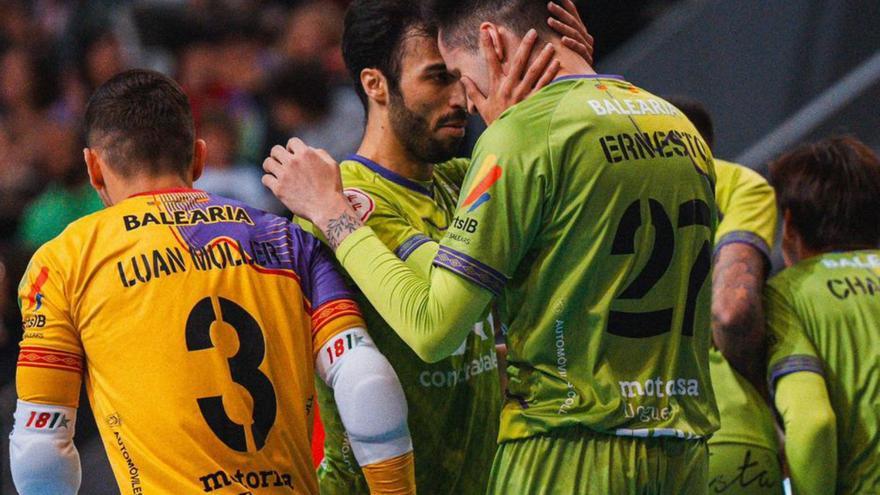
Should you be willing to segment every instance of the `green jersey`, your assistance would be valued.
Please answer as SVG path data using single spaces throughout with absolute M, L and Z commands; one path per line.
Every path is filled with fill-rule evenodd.
M 521 439 L 577 424 L 604 433 L 638 437 L 661 436 L 688 438 L 708 436 L 717 429 L 718 415 L 709 375 L 711 257 L 717 214 L 714 193 L 714 168 L 710 151 L 690 122 L 669 103 L 617 77 L 578 76 L 561 78 L 504 113 L 478 141 L 457 214 L 441 244 L 435 263 L 496 294 L 507 332 L 509 389 L 501 420 L 500 440 Z
M 717 179 L 716 198 L 721 219 L 716 236 L 716 251 L 729 243 L 746 243 L 766 257 L 768 264 L 776 233 L 777 213 L 774 189 L 756 172 L 743 166 L 715 159 Z M 778 447 L 772 409 L 748 381 L 734 371 L 718 349 L 710 350 L 710 368 L 721 419 L 721 427 L 710 440 L 710 446 L 721 443 L 735 443 L 760 447 L 776 452 Z
M 408 421 L 414 447 L 418 493 L 435 494 L 485 493 L 495 450 L 502 396 L 500 389 L 494 342 L 494 327 L 490 316 L 474 325 L 473 331 L 454 355 L 434 364 L 424 363 L 398 336 L 361 295 L 359 301 L 364 313 L 370 335 L 394 368 L 403 387 L 409 408 Z M 365 158 L 355 155 L 340 165 L 345 194 L 363 221 L 374 230 L 386 246 L 415 271 L 427 278 L 441 238 L 452 220 L 468 160 L 455 160 L 435 166 L 432 182 L 417 182 L 401 176 Z M 318 472 L 322 493 L 368 493 L 361 473 L 352 455 L 329 388 L 319 382 L 319 404 L 326 431 L 324 464 Z
M 880 250 L 830 253 L 804 260 L 783 271 L 768 283 L 765 306 L 770 337 L 769 375 L 772 387 L 782 376 L 797 372 L 814 372 L 824 376 L 831 404 L 836 415 L 838 446 L 838 493 L 877 493 L 880 485 L 880 359 Z

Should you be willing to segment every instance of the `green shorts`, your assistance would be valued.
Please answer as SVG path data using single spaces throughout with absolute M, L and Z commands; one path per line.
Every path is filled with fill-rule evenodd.
M 524 495 L 621 494 L 645 495 L 658 494 L 706 494 L 708 483 L 708 450 L 705 440 L 684 440 L 672 438 L 643 438 L 621 437 L 596 433 L 578 428 L 571 428 L 548 434 L 502 443 L 495 457 L 488 493 L 501 495 L 518 494 Z
M 709 494 L 741 495 L 780 495 L 784 493 L 783 486 L 783 475 L 779 459 L 776 452 L 770 449 L 745 444 L 724 442 L 709 444 Z

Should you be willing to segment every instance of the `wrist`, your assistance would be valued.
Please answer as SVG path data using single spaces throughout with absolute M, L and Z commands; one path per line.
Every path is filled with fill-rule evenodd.
M 331 248 L 335 251 L 346 237 L 364 225 L 363 224 L 348 202 L 343 196 L 342 201 L 327 206 L 322 209 L 319 215 L 312 219 L 313 223 L 321 230 Z

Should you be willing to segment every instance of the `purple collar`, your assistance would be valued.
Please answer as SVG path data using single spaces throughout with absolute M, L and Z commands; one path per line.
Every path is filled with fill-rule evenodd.
M 433 190 L 417 182 L 402 176 L 382 166 L 375 162 L 357 154 L 351 154 L 346 159 L 355 161 L 363 165 L 384 178 L 390 181 L 419 193 L 427 196 L 433 199 Z

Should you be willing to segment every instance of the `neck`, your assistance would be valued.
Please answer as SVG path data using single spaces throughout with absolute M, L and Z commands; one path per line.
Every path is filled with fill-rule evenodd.
M 118 182 L 114 185 L 108 187 L 108 193 L 112 204 L 116 204 L 130 197 L 140 194 L 156 191 L 171 189 L 188 188 L 192 188 L 192 182 L 173 175 L 168 176 L 154 177 L 142 177 Z
M 559 42 L 554 42 L 554 46 L 556 50 L 556 58 L 560 63 L 560 69 L 556 77 L 562 77 L 576 75 L 595 75 L 596 71 L 578 54 L 567 48 Z
M 385 115 L 377 115 L 378 111 L 374 109 L 368 119 L 363 141 L 357 153 L 408 179 L 420 181 L 431 181 L 433 174 L 433 164 L 425 163 L 413 158 L 398 138 Z

